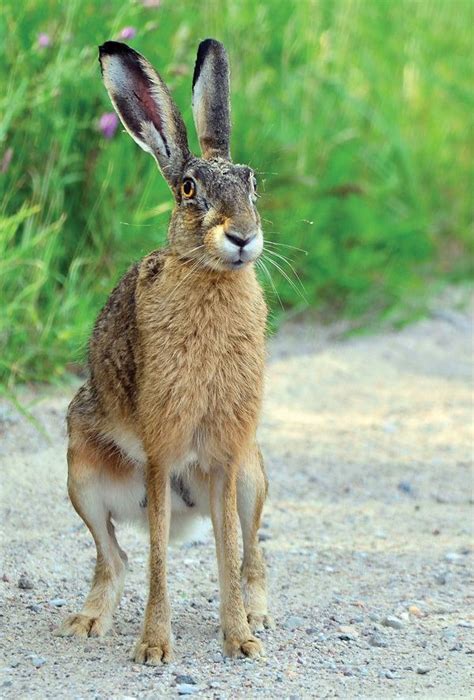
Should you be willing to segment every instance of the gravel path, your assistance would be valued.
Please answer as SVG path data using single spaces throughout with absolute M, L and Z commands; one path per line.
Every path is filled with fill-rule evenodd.
M 34 389 L 25 398 L 37 400 L 33 411 L 50 436 L 49 442 L 9 405 L 0 403 L 0 459 L 2 474 L 3 563 L 0 570 L 2 671 L 1 698 L 158 698 L 189 694 L 211 698 L 415 697 L 436 698 L 468 698 L 474 647 L 471 459 L 472 455 L 472 328 L 465 312 L 444 311 L 399 332 L 339 341 L 336 330 L 304 325 L 287 325 L 271 343 L 266 402 L 260 435 L 271 481 L 262 538 L 269 569 L 270 602 L 278 628 L 263 635 L 268 657 L 260 662 L 224 660 L 219 648 L 217 579 L 213 542 L 208 530 L 197 544 L 170 548 L 169 576 L 177 659 L 169 667 L 149 668 L 132 663 L 127 655 L 139 631 L 146 591 L 146 536 L 131 529 L 118 533 L 130 560 L 130 571 L 112 632 L 103 640 L 56 639 L 51 632 L 66 613 L 78 610 L 86 593 L 95 555 L 91 538 L 66 499 L 64 415 L 71 392 Z

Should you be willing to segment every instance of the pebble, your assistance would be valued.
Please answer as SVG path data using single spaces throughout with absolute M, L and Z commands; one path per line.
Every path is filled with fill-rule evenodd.
M 382 621 L 382 625 L 395 629 L 402 629 L 404 625 L 404 623 L 402 620 L 395 616 L 386 616 Z
M 415 605 L 411 605 L 408 609 L 408 612 L 412 615 L 420 618 L 424 616 L 423 612 Z
M 46 664 L 46 660 L 42 657 L 37 656 L 33 656 L 31 659 L 32 664 L 35 668 L 39 668 Z
M 31 604 L 27 606 L 27 610 L 28 609 L 36 613 L 37 613 L 41 612 L 42 608 L 42 606 L 38 604 Z
M 175 678 L 176 684 L 181 685 L 179 684 L 196 685 L 196 681 L 195 680 L 192 676 L 185 674 L 175 674 Z
M 452 641 L 451 640 L 456 638 L 457 636 L 457 630 L 454 628 L 447 628 L 443 630 L 441 634 L 442 638 Z
M 197 692 L 198 689 L 195 684 L 183 683 L 178 685 L 177 684 L 177 689 L 178 695 L 190 695 L 196 692 Z
M 270 533 L 266 532 L 259 532 L 258 537 L 259 542 L 264 542 L 272 539 L 272 537 Z
M 49 604 L 55 607 L 62 607 L 66 605 L 67 603 L 68 602 L 64 599 L 60 598 L 54 598 L 49 601 Z
M 289 616 L 283 624 L 283 627 L 286 629 L 292 630 L 303 626 L 305 621 L 301 618 L 296 616 Z
M 339 635 L 339 639 L 344 640 L 350 640 L 355 638 L 359 636 L 358 631 L 354 627 L 347 625 L 341 625 L 338 629 Z
M 434 579 L 437 584 L 442 585 L 446 585 L 447 581 L 447 573 L 445 572 L 440 572 L 436 574 L 435 573 Z
M 431 669 L 427 667 L 423 666 L 419 666 L 416 670 L 417 674 L 424 675 L 425 675 L 430 672 Z
M 399 482 L 398 486 L 398 490 L 399 490 L 404 493 L 409 494 L 413 494 L 413 488 L 410 482 L 405 480 L 403 480 Z
M 454 563 L 458 561 L 462 558 L 461 555 L 455 552 L 449 552 L 445 554 L 444 558 L 447 562 L 452 563 Z
M 27 574 L 22 574 L 19 579 L 17 584 L 19 589 L 26 590 L 30 590 L 34 588 L 34 586 L 30 579 L 25 575 Z
M 383 648 L 388 646 L 387 640 L 381 635 L 379 634 L 374 634 L 369 637 L 368 641 L 371 646 Z
M 473 623 L 468 621 L 462 620 L 457 623 L 459 627 L 466 628 L 470 629 L 474 627 Z

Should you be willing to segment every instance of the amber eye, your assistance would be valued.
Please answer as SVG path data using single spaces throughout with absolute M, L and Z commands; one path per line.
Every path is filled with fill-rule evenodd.
M 181 192 L 183 197 L 187 199 L 192 198 L 195 194 L 196 190 L 196 186 L 194 181 L 192 178 L 186 177 L 183 181 L 181 185 Z

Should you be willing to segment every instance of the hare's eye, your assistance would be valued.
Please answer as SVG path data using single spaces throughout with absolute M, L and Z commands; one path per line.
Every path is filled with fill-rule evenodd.
M 196 189 L 196 185 L 193 179 L 189 177 L 185 177 L 181 185 L 181 192 L 182 196 L 186 199 L 190 199 L 195 196 Z

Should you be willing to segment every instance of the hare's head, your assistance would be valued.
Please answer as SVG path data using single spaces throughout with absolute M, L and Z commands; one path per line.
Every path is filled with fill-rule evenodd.
M 208 38 L 199 46 L 193 79 L 193 114 L 203 157 L 195 157 L 189 150 L 185 125 L 165 83 L 146 59 L 123 43 L 109 42 L 100 47 L 100 60 L 104 81 L 112 102 L 124 126 L 135 141 L 155 158 L 175 197 L 175 205 L 169 231 L 170 246 L 179 257 L 195 260 L 198 264 L 218 270 L 238 269 L 257 259 L 263 248 L 263 238 L 256 206 L 256 181 L 253 171 L 249 167 L 232 163 L 230 153 L 229 67 L 226 52 L 222 44 Z

